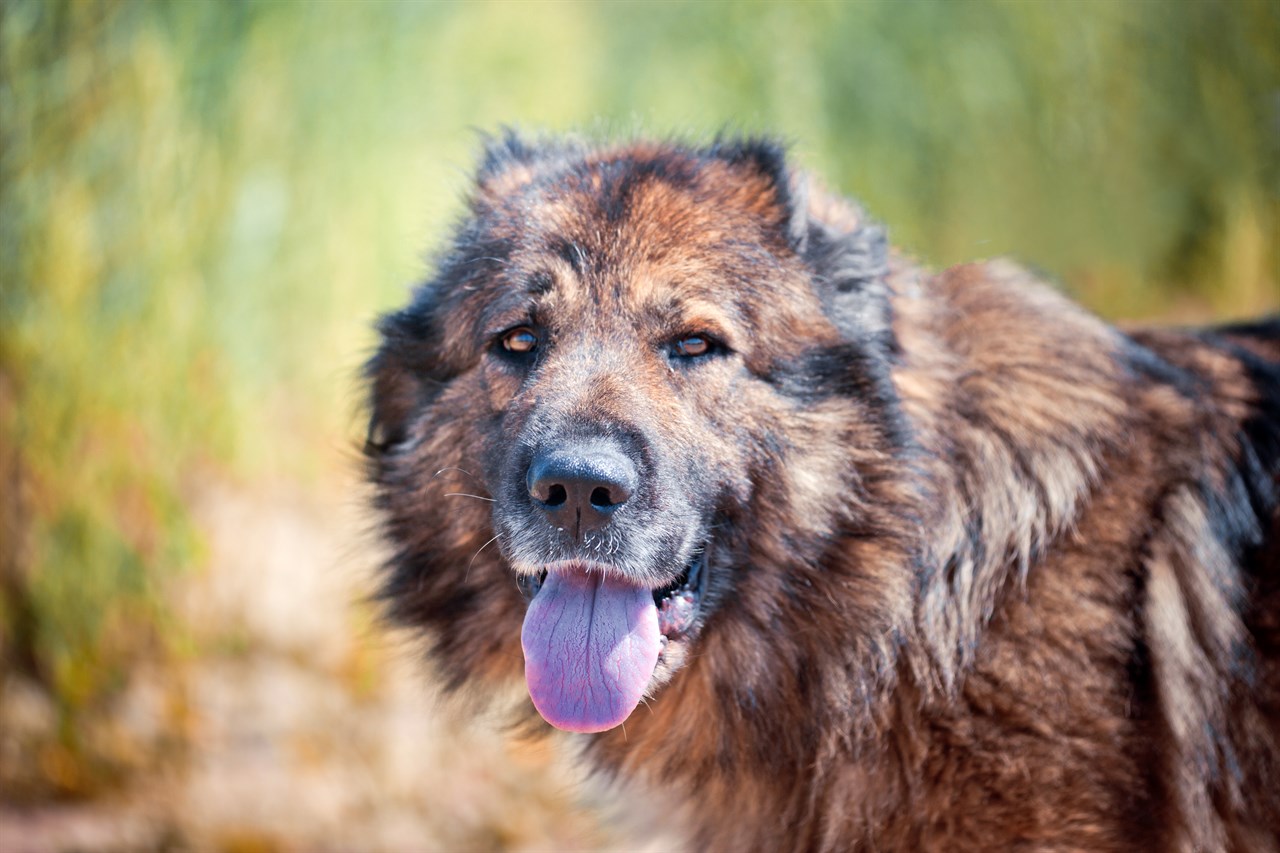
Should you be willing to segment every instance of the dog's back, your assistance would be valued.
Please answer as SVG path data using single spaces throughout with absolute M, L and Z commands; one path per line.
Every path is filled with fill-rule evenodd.
M 1176 386 L 1189 377 L 1201 386 L 1206 429 L 1187 438 L 1200 449 L 1199 482 L 1169 484 L 1194 500 L 1167 499 L 1154 519 L 1167 531 L 1153 535 L 1145 585 L 1147 601 L 1144 622 L 1161 728 L 1156 734 L 1162 768 L 1160 789 L 1172 807 L 1156 827 L 1178 849 L 1280 850 L 1280 347 L 1280 318 L 1210 328 L 1187 340 L 1167 331 L 1135 335 L 1187 376 L 1168 378 Z M 1170 533 L 1184 541 L 1162 552 Z M 1164 514 L 1183 513 L 1182 524 Z

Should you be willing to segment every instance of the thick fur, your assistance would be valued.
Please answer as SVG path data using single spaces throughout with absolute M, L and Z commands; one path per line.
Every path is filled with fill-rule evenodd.
M 450 685 L 494 692 L 520 680 L 523 602 L 515 574 L 585 551 L 656 587 L 671 581 L 705 542 L 710 584 L 694 636 L 664 652 L 650 697 L 621 728 L 579 738 L 596 766 L 646 783 L 671 798 L 694 850 L 1280 850 L 1280 320 L 1209 330 L 1119 332 L 1008 261 L 930 272 L 888 252 L 883 233 L 854 206 L 815 187 L 767 140 L 723 140 L 707 146 L 644 142 L 605 146 L 504 135 L 489 142 L 469 206 L 435 272 L 406 308 L 382 319 L 382 345 L 368 366 L 373 414 L 367 453 L 393 556 L 384 595 L 395 618 L 425 630 Z M 618 438 L 646 478 L 633 518 L 608 541 L 561 541 L 528 516 L 524 479 L 530 448 L 586 435 Z M 496 343 L 504 329 L 528 323 L 543 335 L 536 358 L 513 361 Z M 710 330 L 724 346 L 699 361 L 673 359 L 672 340 Z

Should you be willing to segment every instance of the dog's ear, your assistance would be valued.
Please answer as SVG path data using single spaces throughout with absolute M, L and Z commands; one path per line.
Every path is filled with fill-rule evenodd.
M 420 291 L 413 304 L 403 310 L 382 316 L 377 326 L 382 341 L 376 353 L 365 365 L 364 375 L 369 387 L 369 422 L 365 445 L 366 455 L 376 456 L 389 452 L 407 439 L 414 418 L 445 384 L 441 362 L 431 342 L 436 336 L 426 293 Z
M 513 128 L 504 126 L 497 134 L 484 134 L 481 139 L 481 155 L 476 175 L 476 186 L 482 196 L 496 197 L 505 195 L 533 180 L 539 153 L 537 146 Z
M 734 165 L 745 167 L 766 180 L 772 189 L 784 239 L 812 270 L 816 289 L 831 320 L 847 339 L 881 339 L 890 334 L 890 311 L 888 285 L 888 244 L 884 228 L 869 219 L 859 207 L 815 184 L 805 173 L 789 169 L 782 145 L 767 139 L 717 139 L 707 153 Z
M 572 137 L 562 136 L 529 135 L 505 125 L 495 134 L 481 134 L 481 154 L 475 181 L 479 199 L 496 199 L 509 195 L 534 182 L 542 168 L 556 161 L 562 161 L 585 151 L 582 143 Z
M 813 184 L 802 174 L 792 176 L 793 184 L 805 186 L 803 191 L 792 190 L 792 196 L 803 196 L 805 202 L 803 212 L 805 239 L 796 250 L 813 271 L 816 288 L 829 317 L 845 337 L 873 338 L 890 343 L 892 337 L 890 295 L 887 279 L 889 264 L 889 245 L 884 228 L 868 218 L 858 206 Z
M 772 191 L 772 206 L 777 213 L 784 239 L 796 252 L 801 252 L 807 239 L 807 227 L 805 213 L 804 184 L 794 181 L 787 164 L 785 150 L 779 142 L 763 137 L 718 137 L 706 151 L 708 156 L 725 161 L 732 166 L 743 169 L 763 179 L 767 188 Z

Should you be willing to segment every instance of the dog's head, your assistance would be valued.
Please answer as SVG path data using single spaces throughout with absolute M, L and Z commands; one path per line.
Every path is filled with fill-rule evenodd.
M 735 621 L 765 629 L 777 612 L 767 598 L 816 594 L 808 579 L 751 578 L 758 565 L 813 567 L 829 541 L 855 524 L 865 455 L 887 452 L 899 438 L 889 368 L 892 356 L 884 236 L 852 207 L 814 191 L 787 169 L 778 146 L 759 140 L 722 141 L 705 147 L 647 143 L 598 148 L 571 142 L 528 142 L 510 133 L 489 143 L 467 214 L 432 278 L 406 308 L 383 319 L 381 348 L 370 364 L 372 417 L 368 449 L 390 537 L 397 549 L 386 594 L 400 618 L 430 627 L 452 679 L 509 674 L 521 661 L 535 707 L 553 725 L 578 732 L 615 727 L 686 662 L 699 638 Z M 738 595 L 753 583 L 770 586 L 767 597 Z

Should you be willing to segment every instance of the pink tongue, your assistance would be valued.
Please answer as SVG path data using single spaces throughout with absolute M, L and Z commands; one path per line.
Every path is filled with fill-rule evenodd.
M 558 728 L 575 732 L 600 732 L 622 724 L 639 703 L 655 669 L 660 647 L 657 612 L 650 590 L 628 584 L 605 574 L 572 569 L 549 573 L 527 610 L 522 631 L 526 680 L 533 703 L 543 718 Z

